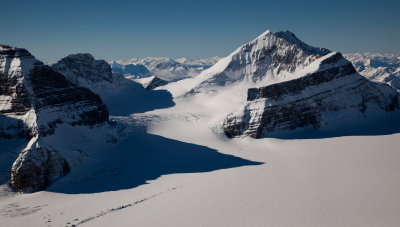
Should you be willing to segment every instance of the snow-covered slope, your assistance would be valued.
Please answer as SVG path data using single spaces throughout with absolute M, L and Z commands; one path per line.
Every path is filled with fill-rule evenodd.
M 399 91 L 400 89 L 400 55 L 388 54 L 366 53 L 363 54 L 357 53 L 353 54 L 346 54 L 343 56 L 353 63 L 354 66 L 360 74 L 373 81 L 379 82 L 383 82 L 387 83 Z

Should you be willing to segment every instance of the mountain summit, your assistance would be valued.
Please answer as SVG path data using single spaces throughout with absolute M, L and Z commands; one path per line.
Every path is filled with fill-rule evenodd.
M 213 90 L 213 86 L 223 86 L 229 84 L 240 82 L 256 83 L 266 85 L 275 82 L 289 79 L 295 77 L 296 72 L 303 69 L 317 59 L 329 53 L 327 49 L 310 46 L 301 41 L 292 33 L 288 31 L 278 32 L 274 33 L 268 30 L 249 43 L 243 45 L 226 57 L 222 59 L 212 67 L 207 70 L 203 71 L 200 75 L 193 79 L 189 79 L 183 82 L 186 86 L 190 88 L 189 93 L 197 93 L 202 91 Z

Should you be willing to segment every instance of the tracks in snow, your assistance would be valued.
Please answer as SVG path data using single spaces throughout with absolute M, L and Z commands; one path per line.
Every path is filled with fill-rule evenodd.
M 154 198 L 161 195 L 165 194 L 169 192 L 177 189 L 183 187 L 183 185 L 179 185 L 179 186 L 174 187 L 158 193 L 152 195 L 139 200 L 122 205 L 119 206 L 114 208 L 103 210 L 99 212 L 92 216 L 83 219 L 79 221 L 79 219 L 75 219 L 71 221 L 66 224 L 66 227 L 75 227 L 79 225 L 81 225 L 94 220 L 101 217 L 120 211 L 127 208 L 132 207 L 139 205 L 144 202 Z

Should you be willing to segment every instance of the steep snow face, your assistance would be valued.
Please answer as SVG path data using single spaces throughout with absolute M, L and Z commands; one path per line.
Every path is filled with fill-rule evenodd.
M 223 86 L 238 82 L 256 83 L 264 85 L 270 83 L 290 79 L 299 71 L 303 69 L 317 59 L 329 53 L 327 49 L 312 47 L 302 42 L 292 33 L 288 31 L 274 33 L 267 31 L 254 40 L 242 46 L 227 57 L 222 59 L 210 69 L 206 70 L 195 78 L 180 82 L 179 86 L 185 87 L 190 89 L 190 93 L 196 93 L 209 90 L 213 90 L 215 86 Z
M 319 66 L 316 70 L 296 79 L 270 85 L 265 87 L 249 89 L 246 104 L 237 112 L 229 115 L 224 122 L 224 130 L 227 136 L 232 137 L 245 135 L 256 138 L 268 135 L 273 132 L 284 130 L 293 130 L 297 128 L 312 127 L 316 128 L 323 127 L 331 123 L 354 119 L 378 112 L 391 111 L 399 108 L 398 98 L 395 90 L 387 85 L 372 82 L 358 74 L 350 62 L 344 59 L 340 53 L 332 53 L 316 61 Z
M 379 82 L 383 82 L 387 83 L 394 88 L 400 91 L 400 56 L 392 54 L 383 54 L 365 53 L 363 54 L 357 53 L 353 54 L 347 54 L 343 56 L 351 61 L 358 72 L 362 75 L 373 81 Z

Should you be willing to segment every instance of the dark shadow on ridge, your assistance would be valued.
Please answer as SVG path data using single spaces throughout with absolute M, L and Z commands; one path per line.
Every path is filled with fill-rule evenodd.
M 78 167 L 72 170 L 68 175 L 53 183 L 46 191 L 71 194 L 82 193 L 95 193 L 135 188 L 146 183 L 147 181 L 156 179 L 163 175 L 182 173 L 199 173 L 251 165 L 259 165 L 264 163 L 250 161 L 237 157 L 220 153 L 216 150 L 203 146 L 178 141 L 151 134 L 141 133 L 130 137 L 117 144 L 114 151 L 108 151 L 109 157 L 94 163 Z
M 25 148 L 29 141 L 29 132 L 24 123 L 20 120 L 14 118 L 8 117 L 0 113 L 0 185 L 7 183 L 10 179 L 10 171 L 13 163 L 18 156 L 21 151 Z
M 397 110 L 393 112 L 385 113 L 382 115 L 373 117 L 369 117 L 362 119 L 352 121 L 342 122 L 338 122 L 335 126 L 335 122 L 331 122 L 328 126 L 314 129 L 316 128 L 311 127 L 307 128 L 302 128 L 291 131 L 274 132 L 266 134 L 263 138 L 291 139 L 317 139 L 337 137 L 350 136 L 371 136 L 388 135 L 398 133 L 400 133 L 400 111 Z

